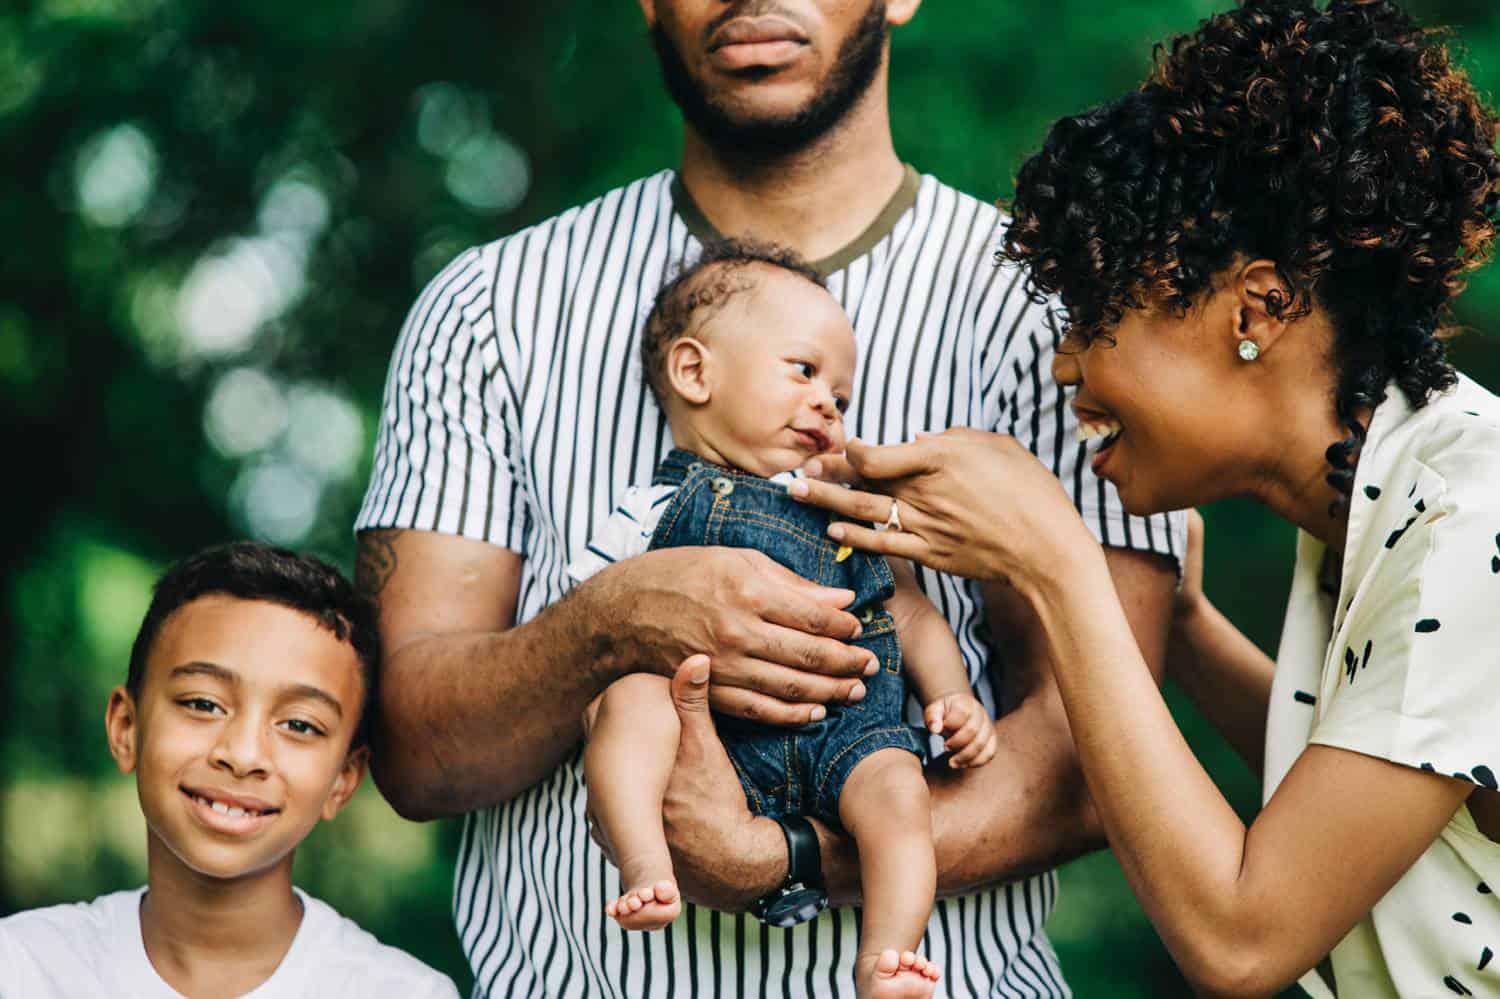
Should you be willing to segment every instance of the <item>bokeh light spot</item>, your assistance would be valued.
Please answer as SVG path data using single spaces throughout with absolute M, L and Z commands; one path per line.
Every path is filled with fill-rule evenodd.
M 209 396 L 204 413 L 204 427 L 206 435 L 215 448 L 226 457 L 237 458 L 257 453 L 269 447 L 285 430 L 289 418 L 286 396 L 271 375 L 253 368 L 241 367 L 229 370 L 218 378 Z
M 75 188 L 79 210 L 92 224 L 103 227 L 121 227 L 135 220 L 146 207 L 156 183 L 158 168 L 158 157 L 152 141 L 138 128 L 126 122 L 89 139 L 80 150 L 75 167 Z
M 446 186 L 454 197 L 476 211 L 498 214 L 508 211 L 520 204 L 529 189 L 531 177 L 529 163 L 524 153 L 516 146 L 499 135 L 490 133 L 467 139 L 454 153 L 444 174 Z

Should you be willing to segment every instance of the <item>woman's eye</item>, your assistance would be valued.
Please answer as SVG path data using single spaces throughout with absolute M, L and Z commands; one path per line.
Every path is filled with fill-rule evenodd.
M 797 361 L 792 364 L 803 378 L 811 378 L 816 373 L 816 369 L 814 365 L 808 362 Z

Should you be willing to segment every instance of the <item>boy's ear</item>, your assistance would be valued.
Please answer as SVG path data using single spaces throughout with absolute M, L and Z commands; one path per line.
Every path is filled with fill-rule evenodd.
M 700 406 L 709 402 L 712 395 L 713 364 L 710 350 L 703 342 L 691 337 L 682 337 L 672 343 L 668 350 L 666 365 L 667 378 L 674 395 L 691 405 Z
M 137 764 L 137 743 L 139 736 L 139 723 L 136 701 L 124 685 L 113 688 L 107 705 L 105 722 L 108 745 L 120 771 L 126 774 L 133 772 Z
M 365 775 L 368 765 L 369 747 L 365 745 L 351 750 L 346 756 L 341 769 L 321 809 L 321 817 L 324 821 L 334 819 L 356 792 Z

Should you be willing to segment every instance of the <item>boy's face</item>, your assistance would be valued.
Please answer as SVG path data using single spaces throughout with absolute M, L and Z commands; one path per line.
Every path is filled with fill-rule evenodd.
M 704 325 L 702 332 L 704 405 L 694 406 L 689 416 L 695 431 L 726 463 L 752 473 L 767 476 L 797 468 L 816 455 L 845 449 L 843 415 L 851 396 L 856 364 L 855 334 L 846 315 L 831 294 L 801 277 L 779 268 L 751 264 L 745 274 L 754 284 L 731 297 Z
M 332 818 L 354 793 L 364 773 L 366 750 L 348 751 L 362 705 L 363 677 L 356 651 L 303 613 L 271 603 L 211 594 L 182 606 L 165 621 L 149 654 L 137 699 L 121 687 L 112 694 L 106 720 L 111 750 L 123 772 L 136 772 L 139 797 L 150 833 L 189 870 L 226 880 L 259 873 L 285 862 L 320 818 Z

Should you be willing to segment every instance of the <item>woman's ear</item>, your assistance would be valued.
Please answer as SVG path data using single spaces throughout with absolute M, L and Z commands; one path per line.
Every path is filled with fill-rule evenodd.
M 1289 323 L 1285 316 L 1294 294 L 1283 278 L 1275 262 L 1265 259 L 1255 259 L 1239 268 L 1233 280 L 1235 325 L 1232 332 L 1237 350 L 1248 351 L 1250 360 L 1272 349 L 1285 331 Z M 1239 346 L 1246 341 L 1254 344 L 1254 351 Z
M 122 684 L 115 687 L 110 696 L 106 710 L 106 732 L 109 749 L 120 771 L 127 774 L 133 772 L 137 763 L 137 743 L 139 728 L 136 702 L 134 698 Z
M 668 350 L 666 362 L 666 374 L 674 395 L 691 405 L 700 406 L 709 402 L 712 395 L 713 362 L 711 351 L 703 342 L 691 337 L 681 337 L 672 343 Z
M 361 746 L 348 753 L 321 810 L 322 820 L 332 820 L 345 806 L 357 790 L 362 781 L 368 766 L 369 746 Z

